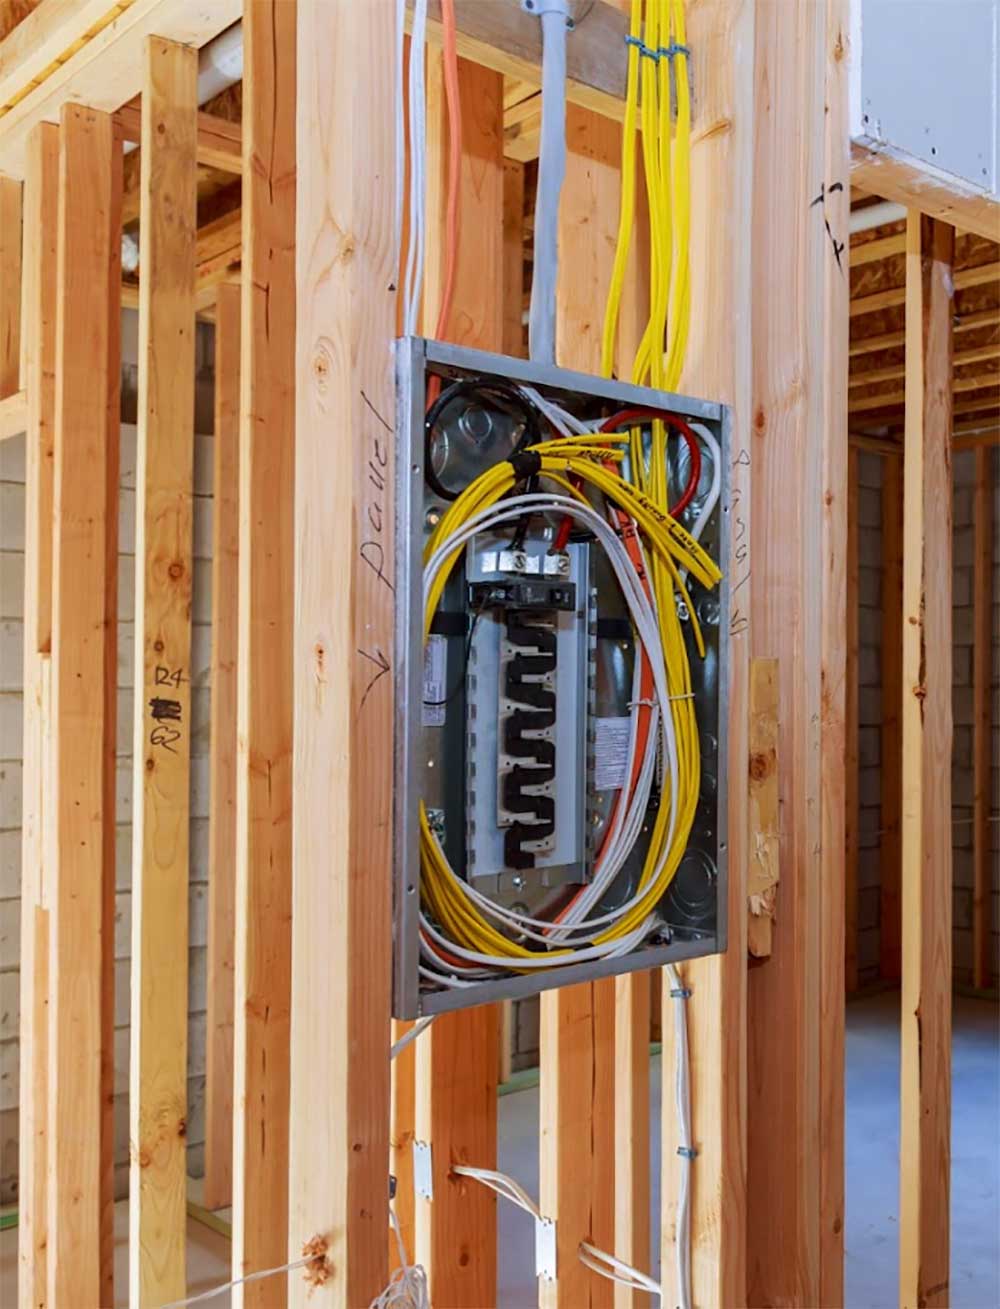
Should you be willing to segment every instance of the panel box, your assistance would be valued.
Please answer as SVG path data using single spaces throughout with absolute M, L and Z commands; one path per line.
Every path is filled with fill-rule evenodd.
M 635 714 L 660 722 L 651 700 L 636 700 L 636 631 L 599 524 L 517 504 L 503 497 L 483 514 L 508 515 L 503 521 L 486 520 L 447 554 L 452 562 L 425 636 L 424 549 L 459 491 L 492 468 L 510 464 L 522 494 L 539 495 L 548 482 L 531 474 L 534 445 L 558 438 L 552 416 L 592 429 L 627 410 L 666 413 L 688 428 L 688 439 L 666 443 L 668 483 L 688 481 L 693 498 L 678 518 L 716 563 L 728 558 L 729 412 L 718 404 L 418 338 L 404 338 L 396 344 L 397 410 L 394 889 L 394 1014 L 411 1018 L 721 951 L 726 945 L 726 706 L 730 612 L 728 578 L 709 588 L 688 577 L 689 598 L 704 640 L 704 658 L 695 649 L 694 624 L 679 589 L 672 594 L 690 667 L 690 691 L 667 699 L 693 701 L 701 776 L 691 830 L 670 884 L 643 921 L 642 939 L 623 953 L 530 970 L 483 968 L 443 947 L 449 931 L 422 880 L 422 850 L 433 844 L 463 890 L 457 902 L 477 906 L 504 936 L 547 955 L 560 918 L 593 885 L 603 846 L 628 827 L 634 842 L 611 883 L 603 871 L 588 918 L 612 918 L 642 895 L 641 876 L 656 819 L 671 781 L 666 747 L 646 747 L 640 771 Z M 627 519 L 604 515 L 618 541 L 628 537 Z M 604 439 L 589 434 L 594 464 L 606 459 Z M 605 500 L 587 483 L 589 503 L 605 515 Z M 692 439 L 705 454 L 700 476 L 692 463 Z M 534 922 L 534 943 L 508 920 Z M 647 790 L 633 781 L 619 817 L 623 784 L 641 774 Z

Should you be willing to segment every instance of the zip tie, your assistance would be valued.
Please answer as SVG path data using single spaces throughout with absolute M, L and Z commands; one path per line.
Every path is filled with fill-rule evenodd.
M 637 707 L 655 707 L 657 701 L 650 699 L 640 699 L 642 698 L 628 701 L 626 707 L 630 709 Z
M 635 46 L 638 50 L 640 55 L 651 59 L 655 62 L 659 62 L 661 55 L 661 51 L 649 47 L 642 39 L 629 34 L 625 34 L 624 41 L 627 46 Z
M 672 998 L 684 999 L 685 1000 L 691 997 L 692 993 L 691 989 L 684 987 L 677 988 L 672 988 L 669 993 Z
M 683 54 L 690 57 L 690 48 L 686 45 L 672 41 L 668 47 L 659 47 L 658 55 L 672 60 L 676 54 Z
M 682 1157 L 689 1160 L 693 1160 L 697 1157 L 698 1151 L 694 1148 L 681 1145 L 677 1147 L 677 1154 Z

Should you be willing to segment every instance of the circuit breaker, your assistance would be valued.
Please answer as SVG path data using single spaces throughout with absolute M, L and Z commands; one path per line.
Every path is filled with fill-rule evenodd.
M 727 558 L 728 411 L 721 405 L 415 338 L 397 342 L 397 478 L 394 1010 L 403 1019 L 714 952 L 725 946 L 725 701 L 729 624 L 728 584 L 719 563 Z

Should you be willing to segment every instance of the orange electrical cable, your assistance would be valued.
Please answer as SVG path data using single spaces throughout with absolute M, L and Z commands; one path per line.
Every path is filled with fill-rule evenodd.
M 446 253 L 444 283 L 435 334 L 438 340 L 443 340 L 454 294 L 458 245 L 460 237 L 460 190 L 462 155 L 462 136 L 456 24 L 454 0 L 442 0 L 441 9 L 442 19 L 444 76 L 449 136 L 448 189 L 446 209 Z

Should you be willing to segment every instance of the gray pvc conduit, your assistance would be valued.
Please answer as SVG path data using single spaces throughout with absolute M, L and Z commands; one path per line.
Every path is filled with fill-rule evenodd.
M 524 9 L 539 16 L 542 30 L 542 114 L 534 231 L 534 265 L 529 316 L 529 354 L 533 362 L 555 363 L 556 309 L 559 204 L 566 164 L 566 45 L 569 16 L 569 0 L 524 0 Z

